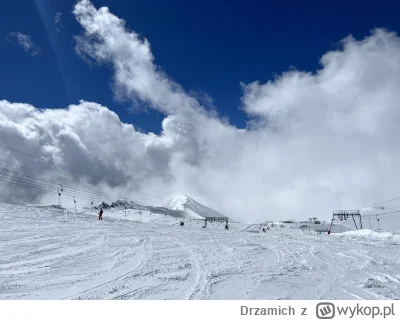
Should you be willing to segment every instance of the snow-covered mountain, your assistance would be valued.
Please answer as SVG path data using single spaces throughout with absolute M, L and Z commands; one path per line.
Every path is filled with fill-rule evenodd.
M 93 207 L 97 210 L 101 207 L 105 210 L 110 210 L 133 209 L 147 211 L 156 214 L 171 216 L 177 218 L 182 218 L 203 219 L 206 217 L 226 217 L 225 215 L 196 201 L 185 194 L 182 194 L 170 200 L 165 207 L 146 206 L 132 201 L 120 200 L 108 203 L 103 202 Z
M 186 215 L 190 217 L 199 219 L 207 217 L 226 217 L 225 215 L 218 211 L 208 207 L 196 201 L 190 197 L 185 194 L 180 194 L 169 201 L 166 207 L 172 210 L 184 211 Z

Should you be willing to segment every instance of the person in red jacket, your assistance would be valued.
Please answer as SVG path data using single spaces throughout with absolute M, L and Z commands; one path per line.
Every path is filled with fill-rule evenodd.
M 103 212 L 102 207 L 99 213 L 98 212 L 99 216 L 99 220 L 102 220 L 102 216 Z

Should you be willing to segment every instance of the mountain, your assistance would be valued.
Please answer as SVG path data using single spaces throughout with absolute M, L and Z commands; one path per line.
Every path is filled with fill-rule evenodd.
M 176 218 L 193 219 L 203 219 L 206 217 L 226 217 L 225 215 L 196 201 L 185 194 L 182 194 L 170 200 L 165 207 L 160 207 L 148 206 L 133 202 L 134 201 L 119 200 L 109 203 L 103 202 L 93 207 L 93 208 L 97 210 L 101 207 L 106 210 L 113 210 L 132 209 L 141 210 L 145 212 L 150 212 L 156 214 L 175 217 Z
M 170 200 L 166 206 L 168 209 L 182 211 L 189 217 L 200 219 L 207 217 L 226 217 L 225 215 L 218 211 L 208 207 L 196 201 L 190 197 L 185 194 L 182 194 Z

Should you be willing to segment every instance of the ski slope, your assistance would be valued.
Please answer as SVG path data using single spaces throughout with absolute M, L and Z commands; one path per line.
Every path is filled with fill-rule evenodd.
M 178 226 L 182 218 L 145 213 L 140 216 L 137 210 L 125 210 L 104 211 L 104 221 L 98 221 L 96 212 L 86 209 L 66 214 L 60 208 L 45 206 L 17 206 L 0 204 L 0 299 L 400 299 L 400 240 L 398 235 L 388 233 L 381 237 L 364 231 L 354 231 L 330 236 L 304 233 L 297 228 L 279 227 L 265 233 L 243 232 L 248 226 L 240 223 L 231 223 L 229 231 L 223 230 L 223 224 L 211 224 L 204 230 L 202 221 L 186 219 L 184 227 Z

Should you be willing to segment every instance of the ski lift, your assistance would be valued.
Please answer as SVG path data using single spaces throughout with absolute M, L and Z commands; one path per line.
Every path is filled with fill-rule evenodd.
M 58 190 L 58 196 L 59 198 L 58 205 L 61 205 L 60 198 L 61 194 L 58 188 L 57 192 Z
M 376 215 L 377 223 L 378 221 L 378 227 L 380 231 L 380 218 L 379 220 L 378 215 Z
M 61 205 L 60 199 L 61 193 L 63 190 L 63 188 L 61 184 L 60 183 L 61 189 L 59 187 L 57 190 L 58 195 L 59 199 L 59 203 L 57 204 Z

